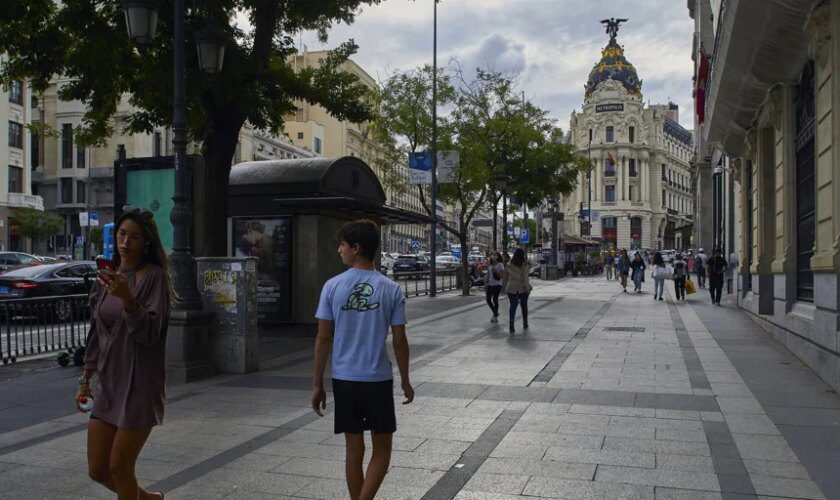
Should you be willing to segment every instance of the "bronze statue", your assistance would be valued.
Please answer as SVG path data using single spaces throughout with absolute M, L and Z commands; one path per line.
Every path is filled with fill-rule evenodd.
M 628 21 L 628 19 L 620 19 L 611 18 L 599 21 L 606 26 L 606 32 L 610 37 L 610 42 L 615 42 L 617 34 L 620 24 Z

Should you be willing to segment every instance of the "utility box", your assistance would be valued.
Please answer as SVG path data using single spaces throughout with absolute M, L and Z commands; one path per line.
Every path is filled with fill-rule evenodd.
M 248 373 L 258 370 L 257 283 L 256 276 L 258 259 L 254 257 L 203 257 L 196 258 L 198 286 L 205 310 L 216 312 L 216 318 L 212 336 L 214 361 L 220 373 Z
M 557 280 L 559 277 L 558 266 L 554 265 L 541 265 L 541 280 Z

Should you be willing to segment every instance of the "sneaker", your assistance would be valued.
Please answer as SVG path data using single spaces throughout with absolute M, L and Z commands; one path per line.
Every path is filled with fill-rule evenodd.
M 663 301 L 661 300 L 665 300 L 661 297 L 660 296 L 658 300 Z
M 512 321 L 509 325 L 509 332 L 511 333 L 515 333 L 515 326 L 513 322 Z
M 492 316 L 490 322 L 493 323 L 498 323 L 498 319 L 496 315 Z

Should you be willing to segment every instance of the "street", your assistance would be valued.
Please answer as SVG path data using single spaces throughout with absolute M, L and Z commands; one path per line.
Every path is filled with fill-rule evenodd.
M 725 297 L 722 308 L 711 306 L 705 289 L 690 297 L 687 304 L 675 304 L 672 284 L 662 302 L 653 300 L 650 287 L 642 294 L 623 294 L 617 283 L 599 276 L 535 282 L 530 303 L 529 330 L 508 335 L 506 321 L 492 325 L 483 297 L 443 294 L 435 299 L 421 297 L 407 301 L 412 381 L 418 395 L 412 405 L 396 405 L 398 424 L 390 470 L 377 498 L 480 499 L 546 498 L 665 499 L 780 498 L 840 498 L 840 398 Z M 346 498 L 343 437 L 334 435 L 331 403 L 322 419 L 310 410 L 313 328 L 305 327 L 289 332 L 268 332 L 262 341 L 273 346 L 272 356 L 263 351 L 260 372 L 244 375 L 225 375 L 169 389 L 164 426 L 154 429 L 136 467 L 141 484 L 151 491 L 164 490 L 168 499 L 215 499 Z M 4 498 L 106 499 L 114 496 L 86 476 L 85 417 L 70 410 L 78 368 L 58 368 L 52 362 L 38 361 L 0 368 L 0 477 Z M 395 402 L 403 400 L 395 380 Z

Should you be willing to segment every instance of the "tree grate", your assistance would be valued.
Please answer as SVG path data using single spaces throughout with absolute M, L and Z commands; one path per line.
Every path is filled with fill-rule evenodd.
M 604 329 L 605 331 L 626 332 L 645 332 L 645 327 L 605 327 Z

